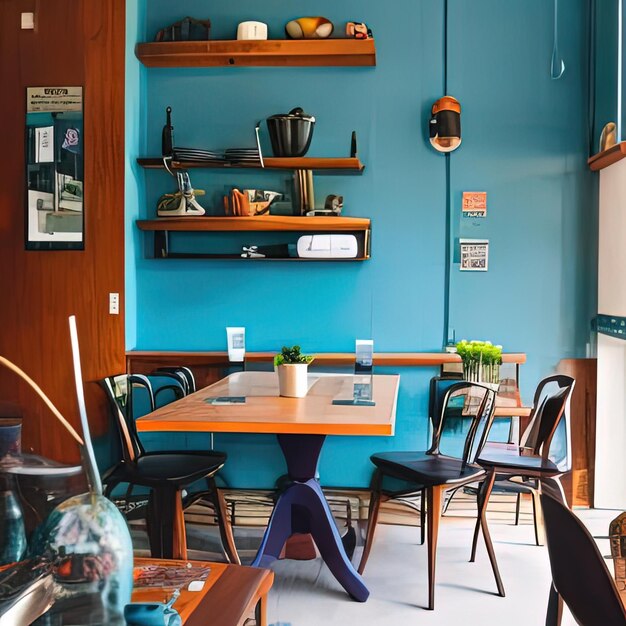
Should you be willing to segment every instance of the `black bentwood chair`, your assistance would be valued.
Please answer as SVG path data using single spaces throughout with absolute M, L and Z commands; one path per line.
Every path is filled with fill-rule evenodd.
M 380 453 L 370 457 L 376 468 L 372 480 L 368 528 L 362 557 L 359 567 L 359 573 L 363 573 L 372 545 L 381 501 L 396 497 L 426 492 L 429 595 L 428 608 L 432 610 L 434 606 L 436 552 L 443 494 L 448 490 L 479 481 L 484 477 L 485 470 L 473 462 L 484 444 L 492 424 L 495 406 L 495 391 L 482 385 L 463 381 L 452 384 L 448 387 L 441 405 L 441 416 L 434 431 L 431 448 L 427 451 Z M 442 454 L 440 448 L 442 433 L 451 419 L 468 425 L 461 457 L 455 457 Z M 483 520 L 485 540 L 499 595 L 505 596 L 486 522 L 484 518 L 485 510 L 481 509 L 478 516 Z M 389 486 L 395 482 L 397 486 Z
M 577 623 L 582 626 L 626 626 L 626 611 L 611 575 L 605 564 L 593 538 L 579 519 L 563 504 L 559 487 L 551 488 L 548 481 L 541 481 L 541 502 L 544 518 L 547 544 L 553 581 L 550 595 L 545 626 L 560 626 L 563 601 L 567 605 Z
M 147 522 L 151 553 L 153 558 L 171 558 L 174 550 L 174 529 L 177 521 L 184 526 L 182 508 L 197 500 L 200 495 L 209 499 L 213 505 L 226 557 L 232 563 L 240 564 L 227 514 L 224 498 L 217 488 L 214 477 L 226 461 L 226 453 L 214 451 L 171 451 L 145 452 L 137 433 L 134 421 L 140 416 L 134 409 L 134 403 L 142 396 L 142 400 L 148 399 L 147 412 L 162 404 L 166 394 L 170 401 L 183 396 L 184 391 L 180 383 L 169 378 L 158 389 L 162 399 L 157 401 L 149 378 L 142 375 L 121 375 L 105 378 L 102 383 L 110 402 L 121 443 L 122 460 L 104 474 L 103 481 L 106 485 L 105 495 L 109 496 L 114 488 L 120 484 L 136 485 L 150 488 L 150 493 L 147 516 Z M 199 480 L 205 480 L 208 489 L 183 502 L 182 491 Z
M 570 470 L 569 438 L 568 433 L 567 414 L 568 401 L 575 385 L 575 379 L 564 375 L 555 375 L 542 380 L 537 388 L 532 419 L 527 429 L 521 446 L 516 447 L 487 443 L 478 457 L 476 462 L 487 471 L 487 475 L 480 488 L 478 495 L 478 506 L 486 508 L 495 482 L 524 490 L 533 494 L 533 508 L 536 532 L 536 542 L 540 543 L 539 531 L 541 512 L 538 503 L 538 480 L 550 478 L 560 485 L 558 477 Z M 477 541 L 481 526 L 478 521 L 475 528 L 470 560 L 474 562 L 476 551 Z M 518 478 L 520 482 L 507 482 L 513 478 Z

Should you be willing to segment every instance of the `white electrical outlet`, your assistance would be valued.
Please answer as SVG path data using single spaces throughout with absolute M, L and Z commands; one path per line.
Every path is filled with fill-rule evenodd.
M 109 293 L 109 314 L 114 315 L 119 315 L 119 293 Z
M 34 19 L 34 13 L 30 12 L 21 13 L 21 30 L 32 30 L 35 28 Z

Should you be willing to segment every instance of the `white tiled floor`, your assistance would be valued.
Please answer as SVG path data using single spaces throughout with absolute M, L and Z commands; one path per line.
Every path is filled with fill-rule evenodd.
M 547 548 L 535 546 L 530 514 L 524 513 L 521 526 L 513 526 L 511 500 L 502 504 L 494 503 L 490 517 L 490 528 L 506 592 L 506 599 L 495 595 L 495 584 L 482 538 L 476 564 L 468 562 L 475 512 L 464 502 L 453 505 L 442 523 L 439 539 L 437 570 L 436 609 L 432 612 L 424 609 L 427 599 L 426 548 L 419 544 L 419 528 L 381 525 L 365 573 L 365 580 L 371 592 L 369 600 L 362 604 L 353 601 L 344 593 L 321 561 L 277 561 L 273 567 L 277 578 L 268 602 L 268 621 L 273 626 L 369 626 L 414 624 L 480 626 L 543 626 L 550 581 Z M 608 553 L 607 533 L 609 520 L 616 516 L 616 512 L 579 510 L 579 514 L 595 537 L 605 537 L 598 542 L 603 555 Z M 567 612 L 562 626 L 574 626 L 575 622 Z

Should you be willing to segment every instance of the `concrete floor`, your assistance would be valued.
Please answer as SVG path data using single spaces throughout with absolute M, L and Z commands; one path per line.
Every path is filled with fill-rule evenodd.
M 529 503 L 525 503 L 520 526 L 513 525 L 513 507 L 511 499 L 492 502 L 489 517 L 492 537 L 506 591 L 506 599 L 495 595 L 495 584 L 482 538 L 476 563 L 468 562 L 475 512 L 470 499 L 454 502 L 443 520 L 439 537 L 437 569 L 436 608 L 432 612 L 424 609 L 427 599 L 426 548 L 419 544 L 419 527 L 380 525 L 364 577 L 371 593 L 369 600 L 362 604 L 350 600 L 321 561 L 277 561 L 273 567 L 277 578 L 268 600 L 268 621 L 271 626 L 367 626 L 415 624 L 481 626 L 544 626 L 550 578 L 547 548 L 535 546 Z M 608 554 L 608 522 L 616 516 L 616 511 L 577 510 L 598 542 L 602 554 Z M 576 625 L 567 611 L 562 626 Z M 354 561 L 361 557 L 358 547 Z

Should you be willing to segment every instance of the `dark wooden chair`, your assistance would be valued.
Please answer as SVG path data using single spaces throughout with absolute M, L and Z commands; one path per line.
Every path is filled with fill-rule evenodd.
M 103 379 L 102 384 L 108 396 L 121 444 L 121 460 L 103 475 L 103 481 L 106 485 L 105 495 L 110 496 L 114 488 L 120 484 L 143 486 L 150 489 L 147 522 L 152 558 L 171 558 L 174 551 L 174 530 L 182 524 L 184 532 L 183 507 L 202 496 L 208 498 L 213 505 L 225 554 L 229 562 L 241 564 L 236 550 L 231 526 L 228 520 L 225 501 L 218 489 L 214 477 L 226 461 L 226 453 L 214 451 L 171 451 L 145 452 L 137 433 L 134 420 L 165 402 L 166 394 L 173 394 L 170 399 L 175 399 L 183 393 L 181 385 L 171 379 L 159 388 L 159 393 L 155 395 L 148 377 L 140 375 L 120 375 Z M 183 502 L 182 491 L 200 479 L 206 482 L 208 489 Z M 139 413 L 135 409 L 140 393 L 147 402 L 146 409 Z
M 363 553 L 359 567 L 359 573 L 363 572 L 371 550 L 381 501 L 404 495 L 426 492 L 429 596 L 428 608 L 432 610 L 434 606 L 436 552 L 443 494 L 448 490 L 481 480 L 486 472 L 473 461 L 483 446 L 492 423 L 495 406 L 495 392 L 487 387 L 474 383 L 454 381 L 449 386 L 442 401 L 441 415 L 434 433 L 431 447 L 428 451 L 414 452 L 392 452 L 375 454 L 370 457 L 376 468 L 372 480 L 368 528 Z M 447 422 L 452 419 L 456 419 L 468 424 L 462 456 L 454 457 L 441 454 L 441 436 Z M 504 590 L 498 569 L 485 520 L 483 520 L 485 538 L 499 594 L 504 597 Z M 402 481 L 402 489 L 388 486 L 395 481 Z M 484 510 L 480 510 L 479 516 L 484 519 Z
M 550 595 L 546 620 L 546 626 L 560 626 L 563 601 L 567 605 L 577 623 L 583 626 L 626 626 L 626 611 L 611 575 L 599 551 L 593 538 L 579 519 L 562 503 L 560 489 L 547 489 L 542 481 L 541 505 L 543 511 L 547 544 L 553 581 Z
M 573 378 L 563 375 L 555 375 L 545 379 L 539 384 L 535 397 L 536 406 L 531 422 L 525 432 L 525 438 L 520 446 L 502 446 L 498 444 L 486 444 L 477 459 L 477 463 L 488 472 L 478 492 L 478 507 L 486 509 L 495 481 L 499 480 L 501 485 L 514 478 L 519 478 L 520 482 L 510 484 L 512 489 L 522 489 L 533 494 L 533 501 L 536 531 L 536 542 L 540 543 L 539 529 L 541 512 L 539 507 L 537 481 L 543 478 L 551 478 L 558 482 L 558 477 L 570 469 L 568 425 L 565 419 L 568 404 L 575 382 Z M 477 520 L 473 540 L 470 561 L 474 561 L 481 524 Z M 555 437 L 558 432 L 561 436 Z

